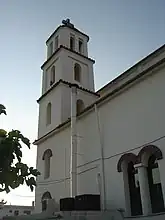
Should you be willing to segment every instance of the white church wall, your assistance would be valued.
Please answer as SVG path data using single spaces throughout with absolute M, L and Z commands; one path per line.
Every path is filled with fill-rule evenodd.
M 61 88 L 60 86 L 55 88 L 46 95 L 48 96 L 43 97 L 39 104 L 39 121 L 38 134 L 38 138 L 42 137 L 44 135 L 55 128 L 57 126 L 61 123 Z M 51 124 L 47 125 L 46 122 L 46 114 L 47 106 L 49 102 L 51 103 L 52 107 L 51 111 L 52 115 L 51 120 Z
M 63 50 L 63 58 L 62 63 L 63 67 L 62 74 L 62 79 L 69 82 L 76 83 L 85 88 L 89 90 L 94 91 L 94 87 L 93 72 L 93 64 L 90 60 L 86 59 L 85 59 L 81 56 L 70 51 L 66 51 L 65 49 L 61 49 Z M 74 67 L 75 63 L 78 63 L 81 67 L 81 81 L 80 83 L 74 80 Z
M 78 155 L 79 153 L 78 160 L 78 166 L 84 165 L 88 167 L 86 164 L 92 161 L 100 158 L 100 146 L 98 130 L 97 125 L 96 116 L 93 112 L 79 119 L 77 125 L 78 143 Z
M 100 144 L 97 124 L 96 115 L 92 112 L 87 115 L 85 115 L 77 121 L 77 164 L 78 170 L 77 168 L 78 178 L 78 194 L 88 194 L 86 193 L 93 194 L 99 194 L 100 190 L 99 186 L 100 188 L 98 177 L 98 173 L 100 173 Z
M 143 81 L 135 85 L 130 89 L 121 94 L 115 98 L 108 102 L 100 108 L 101 118 L 102 127 L 104 136 L 105 155 L 113 155 L 140 146 L 153 140 L 163 135 L 164 135 L 165 121 L 164 116 L 163 118 L 164 113 L 165 103 L 162 102 L 164 95 L 165 89 L 164 84 L 165 80 L 164 69 L 160 69 L 152 76 L 147 78 Z
M 35 213 L 40 213 L 42 210 L 42 202 L 41 202 L 43 194 L 48 191 L 50 192 L 52 199 L 56 200 L 55 201 L 55 205 L 59 210 L 59 200 L 62 198 L 68 197 L 69 195 L 69 181 L 66 181 L 66 184 L 64 180 L 63 181 L 55 182 L 56 181 L 50 182 L 46 182 L 41 184 L 40 182 L 38 185 L 38 187 L 36 193 L 36 200 Z
M 52 81 L 51 76 L 51 69 L 54 65 L 55 67 L 55 82 L 58 82 L 61 76 L 60 74 L 61 70 L 60 59 L 58 56 L 55 60 L 52 60 L 52 61 L 48 67 L 47 66 L 46 73 L 45 72 L 46 76 L 44 77 L 47 77 L 46 82 L 46 91 L 52 87 L 50 84 L 51 79 Z
M 101 122 L 104 136 L 104 152 L 105 158 L 112 157 L 112 158 L 105 160 L 106 180 L 107 202 L 108 207 L 115 206 L 116 203 L 116 208 L 124 208 L 125 204 L 124 199 L 124 194 L 122 177 L 122 173 L 117 173 L 117 164 L 120 157 L 126 151 L 145 144 L 154 140 L 164 135 L 165 125 L 164 113 L 165 105 L 162 101 L 165 90 L 164 84 L 165 80 L 164 69 L 161 69 L 154 75 L 148 78 L 140 83 L 135 85 L 130 89 L 100 107 Z M 156 144 L 161 150 L 164 145 L 160 145 L 158 141 Z M 136 154 L 141 150 L 139 149 L 134 152 Z M 165 182 L 162 177 L 163 186 Z M 122 154 L 118 157 L 117 154 Z M 165 164 L 162 160 L 161 163 Z M 165 146 L 165 141 L 163 141 L 163 142 Z
M 43 69 L 42 84 L 42 94 L 43 94 L 51 88 L 50 82 L 51 80 L 51 69 L 54 64 L 55 68 L 55 82 L 59 81 L 59 79 L 61 79 L 62 66 L 61 65 L 61 55 L 59 51 L 56 55 L 57 56 L 53 56 L 50 60 L 50 61 L 46 63 L 42 69 Z
M 86 56 L 88 56 L 87 42 L 87 38 L 86 36 L 74 31 L 75 30 L 65 27 L 64 27 L 62 31 L 62 40 L 64 41 L 61 41 L 61 44 L 68 48 L 70 48 L 70 36 L 73 36 L 75 39 L 75 51 L 78 52 L 79 52 L 78 47 L 78 43 L 79 39 L 82 39 L 83 41 L 84 50 L 83 54 Z
M 116 167 L 117 162 L 118 164 L 118 159 L 120 158 L 116 157 L 118 158 L 112 158 L 109 160 L 107 160 L 103 163 L 105 163 L 105 173 L 106 171 L 105 179 L 105 183 L 106 189 L 105 187 L 106 197 L 106 208 L 109 209 L 124 208 L 125 201 L 124 196 L 124 191 L 123 178 L 122 174 L 117 172 Z
M 66 173 L 66 177 L 69 177 L 69 170 L 70 160 L 69 162 L 70 154 L 70 130 L 68 129 L 64 129 L 64 130 L 60 132 L 46 140 L 42 143 L 38 145 L 38 151 L 37 153 L 39 158 L 42 158 L 44 153 L 47 149 L 50 149 L 51 150 L 53 155 L 50 159 L 50 177 L 46 180 L 44 180 L 44 162 L 42 159 L 38 160 L 37 165 L 40 169 L 38 170 L 42 173 L 41 174 L 38 178 L 38 182 L 60 180 L 65 178 L 65 171 Z M 66 161 L 65 160 L 65 153 L 67 154 Z
M 99 183 L 97 178 L 99 171 L 99 167 L 97 166 L 89 166 L 92 168 L 87 169 L 85 166 L 80 173 L 80 170 L 78 173 L 78 186 L 77 193 L 78 195 L 87 194 L 100 194 L 100 188 Z
M 122 173 L 117 173 L 117 164 L 120 157 L 124 152 L 140 146 L 156 139 L 164 135 L 165 125 L 164 111 L 165 107 L 164 99 L 165 89 L 164 85 L 165 79 L 165 68 L 157 70 L 156 73 L 135 85 L 114 98 L 106 102 L 98 108 L 103 138 L 105 165 L 106 194 L 107 208 L 125 208 L 125 203 L 123 181 Z M 79 117 L 77 124 L 78 146 L 77 154 L 78 176 L 78 194 L 90 193 L 98 193 L 97 174 L 100 168 L 99 164 L 100 152 L 100 145 L 95 112 L 94 111 L 83 116 Z M 64 177 L 64 147 L 67 147 L 67 172 L 69 175 L 70 157 L 70 128 L 68 127 L 47 140 L 41 144 L 43 149 L 46 147 L 53 149 L 52 165 L 51 176 L 51 180 L 53 180 Z M 163 167 L 165 166 L 164 159 L 159 162 L 162 186 L 165 186 L 165 180 Z M 55 184 L 53 189 L 56 196 L 57 200 L 63 195 L 64 189 L 62 191 L 62 186 L 56 187 Z M 165 155 L 164 148 L 165 142 L 164 139 L 153 143 L 162 150 L 163 155 Z M 141 150 L 139 149 L 131 151 L 137 154 Z M 49 185 L 47 185 L 47 189 L 49 189 Z
M 54 198 L 57 203 L 59 203 L 59 199 L 63 197 L 69 196 L 69 189 L 68 180 L 69 176 L 70 160 L 70 129 L 67 129 L 67 128 L 46 140 L 42 143 L 38 145 L 38 149 L 37 156 L 39 158 L 37 162 L 37 166 L 41 174 L 38 178 L 37 180 L 36 197 L 36 209 L 35 207 L 36 212 L 40 212 L 41 210 L 41 199 L 44 192 L 49 191 L 51 194 L 52 198 Z M 46 149 L 51 149 L 53 155 L 50 159 L 50 174 L 49 178 L 45 179 L 44 178 L 44 160 L 42 160 L 43 155 Z
M 104 149 L 105 181 L 106 201 L 108 209 L 119 208 L 125 208 L 125 201 L 123 177 L 123 173 L 117 172 L 117 165 L 120 158 L 125 152 L 132 152 L 137 155 L 141 146 L 150 142 L 160 148 L 164 158 L 165 152 L 165 139 L 160 139 L 154 142 L 153 141 L 164 135 L 165 127 L 165 119 L 164 115 L 165 105 L 164 99 L 165 89 L 164 85 L 165 79 L 165 67 L 160 68 L 160 66 L 153 70 L 151 75 L 143 80 L 139 81 L 126 90 L 117 95 L 106 100 L 98 104 L 98 113 L 100 121 L 101 137 L 98 129 L 96 115 L 93 109 L 79 116 L 77 120 L 77 177 L 78 183 L 77 190 L 78 194 L 82 194 L 91 193 L 95 194 L 100 192 L 100 182 L 98 178 L 101 171 L 100 148 L 100 136 Z M 41 199 L 44 192 L 49 191 L 59 206 L 59 199 L 70 195 L 70 158 L 71 154 L 70 150 L 71 138 L 70 123 L 68 123 L 52 136 L 44 140 L 38 144 L 37 163 L 37 168 L 42 174 L 37 178 L 36 199 L 36 212 L 41 212 Z M 56 82 L 60 79 L 73 83 L 77 83 L 84 88 L 89 90 L 94 91 L 93 61 L 62 47 L 58 52 L 47 61 L 42 68 L 44 73 L 43 78 L 43 86 L 42 95 L 50 86 L 50 68 L 55 64 L 56 70 L 56 74 L 55 78 Z M 60 124 L 70 117 L 71 88 L 61 83 L 59 85 L 43 97 L 39 104 L 39 138 L 56 128 Z M 120 77 L 114 83 L 110 84 L 100 92 L 102 96 L 131 80 L 139 73 L 157 63 L 160 59 L 165 58 L 164 49 L 159 50 L 151 56 L 132 68 L 126 73 Z M 78 42 L 80 37 L 84 42 L 84 55 L 87 55 L 87 37 L 72 29 L 67 27 L 60 27 L 51 40 L 55 41 L 55 37 L 59 35 L 59 45 L 70 48 L 70 37 L 72 34 L 75 38 L 75 51 L 78 51 Z M 50 160 L 50 177 L 44 180 L 44 162 L 42 158 L 46 149 L 51 149 L 52 153 Z M 82 99 L 86 107 L 93 103 L 97 97 L 91 94 L 77 89 L 77 99 Z M 165 176 L 164 174 L 165 160 L 163 159 L 158 161 L 161 181 L 165 199 Z M 74 81 L 74 67 L 75 63 L 81 64 L 81 82 Z M 46 125 L 46 107 L 50 101 L 52 105 L 52 120 L 50 125 Z M 138 147 L 138 149 L 130 150 Z
M 135 85 L 120 95 L 110 101 L 99 107 L 99 112 L 104 144 L 104 152 L 105 158 L 112 157 L 112 158 L 105 160 L 106 183 L 107 203 L 108 207 L 121 208 L 125 208 L 122 174 L 117 172 L 117 164 L 120 157 L 126 151 L 142 145 L 154 140 L 164 135 L 165 125 L 164 111 L 165 107 L 164 101 L 162 104 L 163 97 L 165 93 L 165 89 L 164 84 L 165 80 L 164 69 L 157 69 L 156 74 Z M 84 157 L 90 157 L 88 161 L 93 160 L 93 156 L 97 160 L 96 152 L 98 148 L 98 140 L 96 145 L 91 142 L 98 136 L 97 130 L 92 136 L 93 128 L 95 123 L 93 118 L 93 122 L 90 120 L 92 113 L 81 119 L 79 123 L 82 123 L 82 127 L 84 124 L 84 129 L 82 129 L 81 136 L 91 136 L 91 140 L 88 139 L 87 146 L 91 145 L 91 148 L 85 149 L 86 145 L 83 146 L 85 154 Z M 164 175 L 162 169 L 164 163 L 162 159 L 160 168 L 162 179 L 162 185 L 164 185 L 165 181 L 163 177 Z M 162 151 L 163 145 L 158 142 L 156 144 Z M 140 150 L 140 149 L 134 151 L 137 155 Z M 89 123 L 85 125 L 85 120 Z M 115 156 L 116 154 L 120 154 L 120 156 Z M 165 146 L 165 141 L 163 141 L 163 142 Z
M 62 121 L 64 121 L 68 119 L 69 117 L 70 119 L 71 111 L 71 89 L 68 85 L 62 84 L 61 83 L 62 91 Z M 93 103 L 97 98 L 98 97 L 94 95 L 85 91 L 83 91 L 79 89 L 77 89 L 77 100 L 80 99 L 84 102 L 85 107 L 86 107 Z

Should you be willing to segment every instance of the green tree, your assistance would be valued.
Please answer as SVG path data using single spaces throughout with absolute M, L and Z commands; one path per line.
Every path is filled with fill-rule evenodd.
M 28 167 L 28 165 L 24 163 L 22 163 L 22 144 L 25 144 L 30 150 L 30 143 L 29 139 L 23 136 L 20 131 L 16 130 L 11 130 L 13 131 L 8 132 L 2 129 L 0 129 L 0 183 L 1 187 L 0 188 L 0 192 L 5 191 L 10 193 L 10 189 L 14 189 L 25 183 L 31 190 L 32 192 L 36 184 L 36 177 L 40 174 L 38 170 L 33 168 L 34 167 Z M 7 115 L 6 114 L 6 109 L 4 105 L 0 104 L 0 115 L 3 114 Z

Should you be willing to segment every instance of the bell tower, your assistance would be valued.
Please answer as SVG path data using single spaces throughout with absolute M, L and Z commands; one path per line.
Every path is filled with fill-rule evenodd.
M 93 102 L 98 96 L 94 90 L 94 80 L 93 65 L 95 62 L 94 60 L 88 57 L 88 46 L 89 36 L 85 34 L 73 26 L 69 19 L 67 19 L 62 21 L 62 25 L 56 28 L 56 29 L 50 36 L 46 42 L 47 50 L 47 59 L 41 67 L 43 72 L 42 81 L 42 96 L 38 99 L 39 107 L 39 138 L 49 132 L 62 123 L 66 121 L 70 117 L 71 101 L 71 87 L 72 83 L 77 85 L 77 101 L 80 108 L 78 113 Z

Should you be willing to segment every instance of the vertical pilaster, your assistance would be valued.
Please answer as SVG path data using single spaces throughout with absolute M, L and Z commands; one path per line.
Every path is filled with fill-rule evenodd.
M 127 217 L 131 216 L 131 205 L 130 198 L 129 183 L 128 176 L 127 167 L 128 165 L 124 162 L 123 161 L 122 168 L 123 178 L 124 186 L 125 202 L 126 215 Z
M 135 168 L 139 169 L 138 170 L 139 182 L 140 188 L 140 192 L 142 205 L 143 215 L 148 215 L 152 213 L 151 202 L 149 188 L 148 180 L 147 169 L 143 164 L 138 164 L 134 166 L 136 167 Z

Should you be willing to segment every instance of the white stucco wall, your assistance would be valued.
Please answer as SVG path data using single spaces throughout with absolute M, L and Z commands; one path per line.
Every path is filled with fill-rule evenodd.
M 42 85 L 42 94 L 43 94 L 51 88 L 50 84 L 51 74 L 51 69 L 54 64 L 55 67 L 55 82 L 59 81 L 61 79 L 65 81 L 73 83 L 77 83 L 78 85 L 91 91 L 94 91 L 94 82 L 93 63 L 89 60 L 84 58 L 63 48 L 61 48 L 59 52 L 50 59 L 50 61 L 45 64 L 43 68 Z M 75 63 L 78 63 L 81 67 L 81 81 L 80 83 L 74 80 L 74 67 Z
M 47 133 L 55 128 L 70 117 L 71 107 L 71 103 L 70 105 L 71 99 L 71 88 L 63 83 L 60 83 L 57 87 L 53 88 L 48 94 L 39 101 L 39 120 L 38 133 L 38 137 L 41 137 Z M 86 107 L 93 103 L 97 98 L 97 96 L 91 93 L 78 89 L 77 90 L 77 99 L 81 99 L 84 103 L 85 107 Z M 51 124 L 49 125 L 46 124 L 46 116 L 47 106 L 49 102 L 52 104 L 52 111 Z
M 61 87 L 60 85 L 58 86 L 52 90 L 44 97 L 40 100 L 39 105 L 39 114 L 38 131 L 38 138 L 42 137 L 44 135 L 56 127 L 61 123 L 61 99 L 62 94 Z M 50 102 L 52 106 L 51 113 L 52 115 L 51 120 L 51 124 L 47 125 L 46 122 L 46 116 L 47 106 L 49 102 Z
M 41 172 L 41 176 L 39 176 L 37 180 L 36 199 L 36 212 L 40 212 L 41 210 L 41 198 L 44 192 L 49 191 L 56 202 L 60 202 L 58 200 L 64 196 L 69 196 L 69 190 L 68 181 L 66 185 L 65 183 L 64 179 L 69 177 L 69 166 L 70 150 L 69 145 L 71 144 L 66 142 L 69 140 L 70 135 L 70 131 L 69 129 L 65 129 L 61 134 L 59 133 L 51 138 L 47 139 L 47 141 L 43 143 L 38 146 L 38 151 L 37 155 L 38 159 L 37 162 L 37 166 L 40 172 Z M 52 151 L 53 156 L 51 157 L 50 164 L 50 176 L 48 179 L 44 180 L 44 162 L 42 159 L 43 154 L 46 149 L 51 149 Z M 66 157 L 65 156 L 66 153 Z
M 64 84 L 60 85 L 62 86 L 62 116 L 62 121 L 64 121 L 68 119 L 69 117 L 70 119 L 71 111 L 71 88 L 68 86 Z M 84 106 L 86 107 L 93 103 L 98 97 L 95 95 L 85 91 L 78 89 L 77 90 L 77 100 L 80 99 L 84 102 Z
M 87 56 L 88 58 L 88 53 L 87 40 L 88 40 L 86 36 L 82 35 L 82 34 L 71 29 L 66 27 L 63 27 L 63 42 L 61 42 L 61 44 L 69 48 L 70 48 L 70 36 L 74 36 L 75 40 L 75 51 L 78 52 L 79 52 L 78 47 L 78 43 L 79 39 L 83 40 L 83 55 Z
M 119 95 L 108 100 L 98 108 L 101 124 L 101 131 L 103 139 L 105 164 L 106 184 L 106 192 L 107 208 L 125 208 L 122 174 L 117 172 L 117 164 L 120 157 L 125 151 L 141 146 L 154 140 L 164 135 L 165 127 L 165 119 L 164 115 L 165 107 L 164 97 L 165 91 L 165 67 L 154 70 L 150 76 L 124 91 Z M 77 127 L 78 131 L 78 184 L 79 182 L 78 193 L 98 193 L 98 187 L 96 179 L 100 168 L 99 164 L 100 152 L 100 148 L 98 132 L 96 125 L 96 117 L 95 117 L 94 111 L 79 118 Z M 69 168 L 70 164 L 69 160 L 70 156 L 70 127 L 68 127 L 51 137 L 38 146 L 38 157 L 40 159 L 47 147 L 53 150 L 53 156 L 51 159 L 51 175 L 50 179 L 52 182 L 69 176 Z M 36 201 L 40 201 L 41 197 L 45 190 L 50 191 L 57 201 L 63 196 L 69 196 L 69 187 L 65 188 L 63 182 L 57 184 L 48 182 L 47 180 L 43 180 L 42 175 L 38 181 L 43 182 L 45 189 L 39 183 L 36 190 Z M 164 158 L 160 164 L 160 171 L 162 183 L 162 186 L 165 186 L 165 180 L 163 168 L 165 164 Z M 164 147 L 165 143 L 165 138 L 154 143 L 157 146 L 162 150 L 163 156 L 165 153 Z M 43 161 L 39 159 L 38 160 L 37 168 L 43 173 Z M 64 148 L 67 148 L 67 158 L 65 164 Z M 36 207 L 39 212 L 40 208 L 39 202 Z M 140 149 L 137 149 L 134 153 L 138 153 Z M 64 172 L 64 167 L 66 167 L 67 173 Z
M 60 50 L 56 55 L 51 58 L 49 62 L 45 64 L 43 68 L 42 79 L 42 95 L 51 88 L 50 82 L 51 78 L 51 69 L 54 64 L 55 68 L 55 82 L 59 81 L 61 78 L 61 74 L 62 70 L 61 61 Z
M 62 73 L 61 78 L 66 81 L 73 83 L 76 83 L 85 88 L 91 91 L 94 91 L 94 80 L 93 65 L 92 61 L 88 60 L 77 54 L 73 53 L 70 51 L 63 49 L 61 49 L 61 57 Z M 78 63 L 81 67 L 81 81 L 79 84 L 78 82 L 74 80 L 74 67 L 75 63 Z
M 80 38 L 83 42 L 83 55 L 87 56 L 88 58 L 88 47 L 87 42 L 88 44 L 88 40 L 87 36 L 84 35 L 79 32 L 76 31 L 72 29 L 65 26 L 66 27 L 60 27 L 58 30 L 51 38 L 47 43 L 47 57 L 48 55 L 48 48 L 51 42 L 53 42 L 54 45 L 55 43 L 55 39 L 58 35 L 59 40 L 58 38 L 59 46 L 62 45 L 68 48 L 70 48 L 70 36 L 74 36 L 75 40 L 75 51 L 78 52 L 79 52 L 78 43 Z M 53 46 L 53 51 L 54 53 L 55 49 Z
M 58 82 L 60 80 L 61 76 L 60 71 L 61 73 L 60 58 L 61 57 L 57 57 L 54 61 L 53 59 L 52 62 L 50 62 L 48 67 L 47 68 L 45 72 L 45 92 L 49 89 L 51 88 L 50 82 L 51 80 L 51 69 L 54 65 L 55 69 L 55 81 L 54 83 Z

